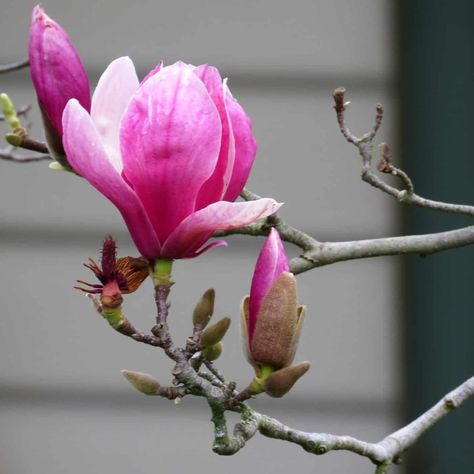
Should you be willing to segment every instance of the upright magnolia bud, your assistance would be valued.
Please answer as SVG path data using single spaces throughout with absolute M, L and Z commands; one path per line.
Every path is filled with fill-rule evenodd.
M 202 329 L 206 327 L 212 316 L 214 309 L 215 291 L 211 288 L 204 293 L 196 305 L 193 314 L 193 324 L 195 327 L 198 326 Z
M 289 367 L 294 358 L 304 316 L 304 308 L 297 305 L 296 288 L 296 280 L 293 274 L 289 272 L 289 264 L 281 240 L 277 231 L 273 228 L 261 251 L 256 266 L 252 282 L 250 297 L 245 298 L 242 305 L 242 331 L 248 360 L 254 366 L 257 376 L 252 386 L 273 396 L 281 396 L 286 393 L 301 375 L 308 369 L 309 365 L 302 371 L 301 366 L 296 366 L 282 373 L 280 369 Z M 273 376 L 273 381 L 266 385 L 264 381 Z
M 122 370 L 121 372 L 128 381 L 139 391 L 147 395 L 159 395 L 160 388 L 160 384 L 155 378 L 150 375 L 145 373 L 126 370 Z
M 31 75 L 43 116 L 47 140 L 50 148 L 55 155 L 64 155 L 64 150 L 62 144 L 62 113 L 69 99 L 76 98 L 85 109 L 90 110 L 90 92 L 88 79 L 80 59 L 67 34 L 61 26 L 46 15 L 42 7 L 38 5 L 33 10 L 29 42 L 29 58 Z

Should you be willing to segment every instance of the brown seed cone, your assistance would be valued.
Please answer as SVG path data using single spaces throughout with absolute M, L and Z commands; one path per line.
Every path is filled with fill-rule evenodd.
M 279 398 L 285 395 L 291 389 L 298 379 L 302 376 L 309 370 L 310 366 L 309 362 L 303 362 L 291 367 L 286 367 L 270 374 L 265 380 L 264 383 L 265 391 L 269 396 Z
M 254 362 L 260 365 L 264 364 L 277 369 L 289 366 L 293 360 L 296 350 L 296 346 L 301 324 L 300 319 L 302 312 L 298 310 L 296 299 L 296 280 L 293 274 L 284 271 L 275 282 L 263 300 L 258 314 L 254 332 L 249 346 L 251 357 Z
M 211 288 L 204 293 L 196 305 L 193 314 L 193 325 L 198 326 L 202 329 L 206 327 L 210 320 L 212 316 L 214 309 L 215 291 Z

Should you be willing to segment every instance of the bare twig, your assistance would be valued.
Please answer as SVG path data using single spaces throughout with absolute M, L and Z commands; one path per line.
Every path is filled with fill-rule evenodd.
M 352 144 L 357 148 L 362 159 L 362 180 L 382 191 L 396 198 L 402 203 L 439 211 L 474 216 L 474 206 L 447 203 L 423 198 L 415 193 L 413 183 L 406 173 L 400 169 L 393 166 L 391 154 L 387 144 L 381 144 L 382 160 L 378 166 L 379 171 L 399 177 L 404 185 L 404 189 L 399 189 L 390 185 L 378 177 L 372 168 L 373 150 L 372 143 L 381 124 L 383 113 L 383 109 L 380 104 L 376 106 L 376 114 L 375 123 L 372 130 L 360 137 L 354 136 L 349 130 L 345 122 L 345 113 L 344 100 L 345 88 L 339 88 L 334 91 L 333 95 L 335 102 L 336 116 L 341 132 L 348 142 Z
M 144 343 L 152 346 L 159 347 L 161 346 L 161 342 L 159 338 L 151 334 L 147 334 L 137 330 L 129 320 L 123 315 L 123 320 L 119 324 L 112 326 L 115 330 L 123 335 L 130 337 L 136 341 Z M 99 299 L 94 295 L 90 293 L 87 293 L 87 297 L 88 297 L 92 304 L 94 309 L 103 317 L 105 317 L 103 313 L 103 308 Z M 78 280 L 78 282 L 88 284 L 88 283 Z
M 321 242 L 298 229 L 291 227 L 276 214 L 255 223 L 236 229 L 215 233 L 216 237 L 238 234 L 257 236 L 267 236 L 272 226 L 278 230 L 282 239 L 298 246 L 303 250 L 303 255 L 290 261 L 292 272 L 301 273 L 316 267 L 347 260 L 379 256 L 415 253 L 426 255 L 449 249 L 474 244 L 474 225 L 452 231 L 421 235 L 415 235 L 344 242 Z M 399 189 L 383 181 L 372 168 L 373 141 L 382 122 L 383 108 L 380 104 L 376 106 L 375 120 L 372 129 L 360 137 L 354 136 L 345 123 L 345 112 L 348 102 L 344 101 L 345 88 L 337 88 L 333 94 L 337 120 L 342 134 L 348 142 L 356 146 L 362 159 L 362 179 L 376 188 L 394 197 L 402 203 L 439 211 L 474 216 L 474 206 L 448 203 L 423 198 L 414 192 L 414 185 L 406 173 L 393 165 L 391 153 L 386 143 L 381 144 L 382 159 L 377 166 L 379 171 L 398 177 L 403 185 L 403 189 Z M 244 189 L 240 196 L 246 201 L 260 199 L 258 195 L 248 190 Z
M 7 73 L 22 69 L 29 67 L 29 62 L 28 58 L 23 60 L 15 63 L 6 64 L 4 65 L 0 65 L 0 74 Z
M 0 150 L 0 160 L 12 161 L 18 163 L 28 163 L 48 160 L 52 160 L 50 156 L 45 154 L 30 156 L 23 156 L 15 151 L 15 147 L 7 147 Z
M 18 147 L 21 148 L 41 153 L 49 153 L 49 150 L 46 143 L 45 143 L 27 136 L 22 139 L 20 145 L 19 143 Z

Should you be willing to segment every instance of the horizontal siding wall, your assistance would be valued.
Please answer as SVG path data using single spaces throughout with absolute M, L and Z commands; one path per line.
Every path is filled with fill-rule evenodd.
M 210 416 L 203 402 L 186 398 L 178 408 L 164 400 L 148 399 L 133 391 L 120 374 L 122 367 L 152 373 L 165 383 L 171 364 L 158 350 L 137 344 L 112 332 L 91 308 L 87 299 L 72 289 L 75 279 L 91 279 L 81 263 L 96 255 L 103 236 L 110 231 L 116 236 L 122 256 L 136 253 L 116 209 L 80 178 L 50 171 L 45 164 L 18 165 L 0 161 L 0 297 L 3 305 L 0 321 L 0 474 L 20 474 L 33 471 L 75 474 L 86 472 L 146 473 L 152 469 L 182 471 L 191 467 L 195 473 L 268 469 L 277 474 L 293 469 L 303 472 L 366 473 L 371 467 L 365 459 L 342 453 L 315 458 L 296 447 L 258 437 L 233 459 L 212 456 Z M 258 193 L 285 202 L 281 216 L 322 240 L 344 240 L 385 236 L 397 233 L 399 227 L 395 204 L 360 181 L 360 163 L 356 152 L 340 136 L 332 108 L 331 89 L 345 84 L 353 104 L 348 115 L 355 133 L 362 133 L 372 124 L 374 104 L 383 101 L 388 112 L 379 138 L 395 144 L 396 101 L 393 76 L 390 5 L 389 1 L 245 1 L 223 2 L 215 1 L 190 2 L 85 2 L 72 4 L 49 0 L 44 6 L 70 33 L 94 82 L 109 60 L 126 53 L 134 58 L 142 74 L 162 57 L 168 62 L 181 58 L 194 63 L 208 62 L 221 68 L 237 98 L 252 117 L 260 151 L 248 187 Z M 401 392 L 398 350 L 400 303 L 397 259 L 377 259 L 336 264 L 303 274 L 298 279 L 300 301 L 309 307 L 297 360 L 311 360 L 312 369 L 283 401 L 261 397 L 254 406 L 297 428 L 354 435 L 371 441 L 382 437 L 397 426 Z M 178 340 L 184 341 L 190 330 L 190 310 L 202 291 L 213 285 L 217 292 L 217 315 L 231 315 L 233 322 L 219 367 L 242 387 L 252 375 L 241 353 L 237 313 L 242 296 L 248 292 L 253 266 L 263 239 L 232 237 L 228 249 L 218 248 L 195 260 L 176 262 L 170 322 Z M 1 64 L 24 56 L 31 1 L 7 1 L 0 18 Z M 152 325 L 154 308 L 149 283 L 125 300 L 128 317 L 145 329 Z M 18 104 L 35 103 L 26 71 L 1 78 L 1 86 Z M 34 133 L 40 135 L 39 117 L 33 113 Z M 297 256 L 298 250 L 288 245 L 288 253 Z M 177 447 L 184 455 L 176 458 Z

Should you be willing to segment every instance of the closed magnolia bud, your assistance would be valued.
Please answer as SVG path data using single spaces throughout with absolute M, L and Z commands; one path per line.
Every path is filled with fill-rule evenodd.
M 209 361 L 213 361 L 217 359 L 221 354 L 223 350 L 223 346 L 222 342 L 218 342 L 218 343 L 207 347 L 203 349 L 202 354 L 205 359 Z
M 121 372 L 128 381 L 139 391 L 147 395 L 159 395 L 160 385 L 156 379 L 150 375 L 145 373 L 126 370 L 122 370 Z
M 42 7 L 38 5 L 33 10 L 29 41 L 29 59 L 31 75 L 43 116 L 46 134 L 50 150 L 61 156 L 64 152 L 62 144 L 62 117 L 63 111 L 69 99 L 76 98 L 88 111 L 90 107 L 90 94 L 88 78 L 80 59 L 66 32 L 59 24 L 46 15 Z
M 249 310 L 248 297 L 244 300 L 242 307 L 242 319 L 243 335 L 248 359 L 254 366 L 267 365 L 277 369 L 290 365 L 294 358 L 304 317 L 304 307 L 296 305 L 296 281 L 294 276 L 287 272 L 283 272 L 272 287 L 264 299 L 259 311 L 252 336 L 249 338 L 248 329 Z
M 226 333 L 230 325 L 231 321 L 229 317 L 225 317 L 213 325 L 204 330 L 201 337 L 200 343 L 201 347 L 205 348 L 216 344 L 222 340 Z
M 289 264 L 277 229 L 272 229 L 259 255 L 253 276 L 250 297 L 244 298 L 241 317 L 242 331 L 247 358 L 256 370 L 257 378 L 261 377 L 261 369 L 268 366 L 274 371 L 290 365 L 294 358 L 304 317 L 304 307 L 297 305 L 296 280 L 293 274 L 289 272 Z
M 202 329 L 206 327 L 212 316 L 214 310 L 215 290 L 211 288 L 204 293 L 196 305 L 193 314 L 193 325 L 201 328 Z
M 303 362 L 291 367 L 286 367 L 270 374 L 263 382 L 265 392 L 270 396 L 278 398 L 284 396 L 291 389 L 298 379 L 304 375 L 309 370 L 310 366 L 309 362 Z

